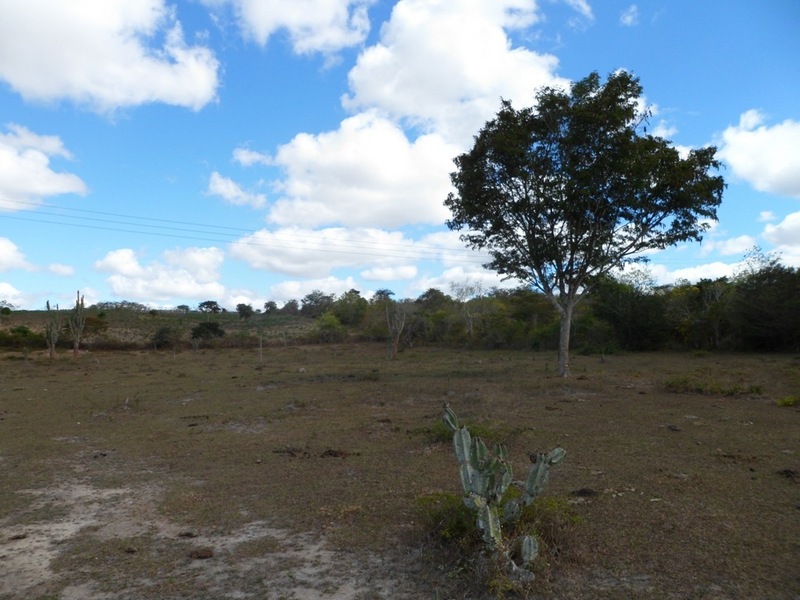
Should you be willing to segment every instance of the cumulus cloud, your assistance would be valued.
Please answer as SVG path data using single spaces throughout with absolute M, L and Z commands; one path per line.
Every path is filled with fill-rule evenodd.
M 415 265 L 400 265 L 402 266 L 376 267 L 365 270 L 360 273 L 361 277 L 368 281 L 391 281 L 411 279 L 417 275 L 418 270 Z
M 216 171 L 211 174 L 207 190 L 207 194 L 219 196 L 230 204 L 238 206 L 250 206 L 254 208 L 262 208 L 266 203 L 266 197 L 264 194 L 247 192 L 241 186 L 231 179 L 223 176 Z
M 639 23 L 639 10 L 637 5 L 633 4 L 628 7 L 621 13 L 619 21 L 622 26 L 632 27 Z
M 0 281 L 0 299 L 1 299 L 9 303 L 13 306 L 22 306 L 26 304 L 27 297 L 19 290 L 9 283 Z
M 248 149 L 248 148 L 241 147 L 235 149 L 233 153 L 234 161 L 245 167 L 256 165 L 270 166 L 274 164 L 272 157 L 267 154 L 262 153 Z
M 376 0 L 293 0 L 289 2 L 282 0 L 203 0 L 207 4 L 213 6 L 230 5 L 236 13 L 240 26 L 246 37 L 261 45 L 266 45 L 270 37 L 278 31 L 286 31 L 294 51 L 300 55 L 315 52 L 330 53 L 359 44 L 366 38 L 370 28 L 368 9 Z
M 52 2 L 48 0 L 6 0 L 3 4 L 3 17 L 0 21 L 0 78 L 26 99 L 46 102 L 67 99 L 103 112 L 147 103 L 160 102 L 198 110 L 213 100 L 217 93 L 219 64 L 212 51 L 206 47 L 187 45 L 174 9 L 168 7 L 164 0 L 83 0 L 79 2 Z
M 558 61 L 555 56 L 536 53 L 521 47 L 513 47 L 507 34 L 510 29 L 527 26 L 539 19 L 535 0 L 443 0 L 439 2 L 420 0 L 400 0 L 394 7 L 389 21 L 382 26 L 380 41 L 362 51 L 349 75 L 350 94 L 343 98 L 344 106 L 352 111 L 374 108 L 395 119 L 403 120 L 429 131 L 435 131 L 449 141 L 465 147 L 483 124 L 497 112 L 501 97 L 522 105 L 532 105 L 536 89 L 544 85 L 566 85 L 566 81 L 555 76 Z
M 87 186 L 78 175 L 55 171 L 50 164 L 51 157 L 59 157 L 68 159 L 72 156 L 57 136 L 37 135 L 21 125 L 11 124 L 6 126 L 8 133 L 0 133 L 0 210 L 13 211 L 29 208 L 28 204 L 40 202 L 43 198 L 63 194 L 72 193 L 82 195 L 87 193 Z
M 659 285 L 664 285 L 673 284 L 680 280 L 687 280 L 691 282 L 696 282 L 702 279 L 709 279 L 713 280 L 723 277 L 732 277 L 739 267 L 739 263 L 728 264 L 718 261 L 714 262 L 680 269 L 671 270 L 663 264 L 651 263 L 648 267 L 650 272 Z
M 302 133 L 279 149 L 274 162 L 287 174 L 276 189 L 283 195 L 273 206 L 268 217 L 274 224 L 313 227 L 328 225 L 394 227 L 407 224 L 442 223 L 448 215 L 443 203 L 450 188 L 449 173 L 455 168 L 451 160 L 459 151 L 436 134 L 424 135 L 411 142 L 397 125 L 372 113 L 364 113 L 345 119 L 337 130 L 316 135 Z
M 782 261 L 789 265 L 800 266 L 800 212 L 796 212 L 788 215 L 779 223 L 775 225 L 769 224 L 765 226 L 763 235 L 765 239 L 775 245 L 774 251 L 781 255 Z
M 757 240 L 753 237 L 748 235 L 742 235 L 737 237 L 724 240 L 703 240 L 700 251 L 701 255 L 707 255 L 715 252 L 723 256 L 738 255 L 743 253 L 757 244 Z
M 765 117 L 759 110 L 749 110 L 741 115 L 739 125 L 729 127 L 722 133 L 719 154 L 720 158 L 729 164 L 735 176 L 747 181 L 757 190 L 796 198 L 800 199 L 800 121 L 787 120 L 772 126 L 765 125 Z
M 219 271 L 224 259 L 224 254 L 219 248 L 190 248 L 163 252 L 163 259 L 143 265 L 134 251 L 130 249 L 120 249 L 109 252 L 105 257 L 94 264 L 98 271 L 109 273 L 107 281 L 114 294 L 120 297 L 131 300 L 168 300 L 174 298 L 194 298 L 198 299 L 220 297 L 224 294 L 225 288 L 219 282 Z
M 16 244 L 9 239 L 4 237 L 0 237 L 0 272 L 16 269 L 33 270 L 33 266 L 27 260 Z
M 293 299 L 300 301 L 305 296 L 315 290 L 321 290 L 325 293 L 337 296 L 350 290 L 359 288 L 359 284 L 352 277 L 340 278 L 331 276 L 323 278 L 309 279 L 299 281 L 284 281 L 270 287 L 269 294 L 269 299 L 281 304 Z M 364 297 L 369 294 L 361 290 Z
M 264 229 L 242 238 L 229 246 L 229 257 L 245 260 L 251 268 L 297 276 L 317 278 L 328 276 L 334 269 L 364 267 L 369 264 L 373 269 L 403 266 L 425 257 L 425 251 L 420 250 L 400 232 L 391 232 L 377 229 L 357 228 L 329 228 L 318 230 L 291 227 L 272 231 Z

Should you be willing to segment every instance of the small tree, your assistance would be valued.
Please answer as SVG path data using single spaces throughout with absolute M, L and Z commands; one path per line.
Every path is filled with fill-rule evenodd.
M 78 290 L 76 300 L 76 304 L 67 320 L 67 324 L 73 339 L 73 356 L 76 360 L 79 355 L 79 346 L 82 338 L 86 320 L 84 302 L 84 298 Z
M 217 301 L 207 300 L 199 303 L 198 308 L 199 311 L 206 314 L 207 318 L 212 314 L 216 314 L 222 311 L 221 307 Z
M 560 315 L 558 372 L 563 376 L 569 375 L 569 344 L 574 308 L 595 279 L 624 264 L 644 261 L 643 250 L 662 249 L 689 240 L 700 240 L 721 203 L 724 184 L 722 177 L 709 175 L 709 171 L 719 167 L 714 146 L 693 150 L 685 158 L 665 140 L 646 133 L 647 112 L 639 111 L 642 92 L 638 79 L 623 71 L 610 75 L 603 86 L 596 72 L 572 85 L 571 90 L 545 88 L 537 94 L 537 107 L 517 110 L 506 100 L 495 118 L 481 129 L 471 150 L 455 159 L 457 170 L 450 176 L 456 191 L 444 201 L 453 216 L 446 224 L 453 230 L 467 230 L 460 238 L 472 248 L 488 250 L 492 260 L 485 265 L 508 278 L 515 278 L 545 294 Z
M 47 345 L 49 358 L 52 359 L 55 357 L 56 347 L 63 325 L 63 320 L 57 303 L 52 310 L 49 300 L 46 302 L 47 320 L 45 326 L 45 334 Z
M 253 305 L 241 303 L 236 305 L 236 309 L 240 319 L 248 319 L 253 316 L 255 312 L 252 306 Z

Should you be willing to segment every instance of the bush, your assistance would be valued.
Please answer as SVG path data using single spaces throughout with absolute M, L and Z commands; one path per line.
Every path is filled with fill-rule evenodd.
M 195 326 L 191 331 L 191 338 L 194 340 L 207 340 L 215 338 L 224 338 L 225 332 L 218 322 L 202 322 Z
M 331 343 L 340 342 L 344 340 L 346 336 L 346 332 L 345 328 L 333 312 L 327 311 L 317 319 L 312 335 L 321 343 Z

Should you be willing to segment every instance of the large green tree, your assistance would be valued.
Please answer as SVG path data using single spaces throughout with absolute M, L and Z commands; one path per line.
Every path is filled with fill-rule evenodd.
M 724 184 L 722 177 L 710 173 L 719 167 L 714 146 L 692 150 L 684 158 L 668 141 L 646 132 L 648 112 L 642 109 L 642 88 L 637 78 L 622 70 L 609 76 L 603 85 L 597 72 L 574 84 L 567 90 L 546 87 L 538 92 L 536 106 L 518 110 L 505 100 L 495 118 L 488 122 L 476 136 L 472 150 L 455 158 L 457 170 L 450 176 L 455 189 L 444 202 L 453 215 L 447 224 L 452 230 L 464 230 L 461 239 L 471 247 L 488 251 L 492 259 L 486 266 L 509 278 L 516 278 L 546 295 L 557 309 L 561 322 L 558 367 L 561 376 L 569 375 L 569 340 L 574 308 L 595 278 L 625 264 L 644 260 L 642 251 L 663 248 L 688 240 L 700 240 L 721 201 Z

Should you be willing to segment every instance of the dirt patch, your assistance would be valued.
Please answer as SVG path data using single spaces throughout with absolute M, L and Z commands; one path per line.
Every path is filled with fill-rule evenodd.
M 371 554 L 360 555 L 335 550 L 320 536 L 311 533 L 295 534 L 257 520 L 231 532 L 201 531 L 176 524 L 157 515 L 158 490 L 130 488 L 101 489 L 78 480 L 53 488 L 22 491 L 32 499 L 24 513 L 0 520 L 4 538 L 0 542 L 0 598 L 35 598 L 37 594 L 57 592 L 62 600 L 99 600 L 127 598 L 160 598 L 171 589 L 183 589 L 181 597 L 258 598 L 299 600 L 328 597 L 350 600 L 361 598 L 415 598 L 417 594 L 407 581 L 397 581 L 387 563 L 398 559 Z M 173 562 L 164 564 L 152 576 L 142 576 L 143 570 L 134 564 L 141 555 L 146 563 L 159 548 L 172 547 Z M 131 563 L 126 575 L 118 572 L 112 581 L 100 573 L 107 561 L 118 562 L 121 556 Z M 102 549 L 113 556 L 90 556 L 86 548 Z M 72 583 L 75 573 L 81 573 L 80 581 Z

